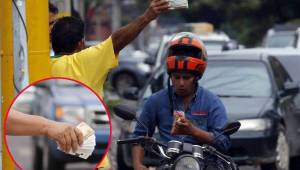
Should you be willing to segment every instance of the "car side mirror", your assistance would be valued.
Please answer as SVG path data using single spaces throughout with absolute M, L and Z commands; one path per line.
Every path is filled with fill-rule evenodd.
M 155 65 L 155 57 L 150 56 L 148 57 L 144 60 L 145 65 L 146 64 L 148 64 L 152 66 Z
M 132 120 L 136 119 L 135 111 L 136 113 L 135 109 L 127 105 L 121 104 L 114 106 L 113 109 L 115 114 L 119 117 L 125 120 Z
M 126 99 L 131 100 L 138 100 L 139 90 L 137 87 L 128 87 L 130 88 L 126 88 L 123 93 L 123 97 Z
M 238 131 L 241 125 L 241 123 L 237 121 L 236 122 L 232 122 L 227 124 L 222 130 L 222 133 L 226 135 L 230 135 Z
M 299 86 L 299 83 L 291 82 L 293 83 L 286 83 L 284 84 L 284 88 L 283 92 L 280 93 L 280 96 L 283 97 L 290 95 L 293 95 L 299 93 L 299 88 L 300 90 Z
M 223 46 L 222 51 L 226 51 L 236 49 L 238 49 L 238 45 L 236 41 L 234 40 L 230 40 L 230 41 L 225 43 Z

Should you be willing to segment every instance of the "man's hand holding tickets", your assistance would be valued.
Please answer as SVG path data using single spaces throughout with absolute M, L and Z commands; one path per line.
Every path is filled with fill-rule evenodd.
M 83 135 L 81 131 L 77 128 L 71 125 L 66 123 L 60 122 L 51 121 L 49 120 L 46 126 L 46 135 L 51 139 L 55 140 L 58 144 L 60 146 L 61 150 L 65 152 L 69 152 L 72 148 L 73 151 L 77 150 L 79 146 L 83 143 Z
M 188 8 L 188 0 L 168 0 L 170 5 L 170 9 L 177 9 L 184 8 Z
M 95 134 L 95 132 L 90 126 L 83 122 L 82 122 L 76 126 L 82 133 L 84 138 L 85 141 L 86 139 L 94 134 Z
M 82 133 L 83 137 L 83 142 L 78 149 L 74 151 L 74 150 L 66 152 L 67 153 L 69 154 L 78 156 L 84 159 L 87 159 L 92 153 L 94 149 L 96 144 L 95 139 L 96 141 L 95 132 L 87 123 L 81 122 L 80 124 L 75 127 Z M 59 144 L 57 149 L 62 150 Z M 63 151 L 65 151 L 64 149 Z

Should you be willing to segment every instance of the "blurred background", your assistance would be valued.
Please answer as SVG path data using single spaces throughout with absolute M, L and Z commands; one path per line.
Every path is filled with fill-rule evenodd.
M 139 49 L 143 49 L 162 34 L 176 31 L 181 26 L 187 23 L 207 22 L 212 24 L 216 31 L 223 31 L 231 38 L 248 47 L 261 46 L 268 30 L 278 25 L 300 25 L 298 8 L 299 2 L 296 0 L 278 1 L 272 0 L 261 1 L 257 0 L 231 1 L 207 0 L 202 1 L 189 1 L 189 10 L 176 10 L 167 13 L 161 16 L 155 21 L 139 36 L 138 41 L 135 47 Z M 84 20 L 86 24 L 86 37 L 87 41 L 100 41 L 108 37 L 112 31 L 129 22 L 142 13 L 149 4 L 143 1 L 131 0 L 88 0 L 84 1 L 68 0 L 51 0 L 51 2 L 57 6 L 59 10 L 59 15 L 65 15 L 70 11 L 72 16 L 77 16 Z
M 111 71 L 106 81 L 104 99 L 112 114 L 113 138 L 108 156 L 106 169 L 131 169 L 130 149 L 117 146 L 115 141 L 129 136 L 133 129 L 135 122 L 124 121 L 115 116 L 111 108 L 118 103 L 125 103 L 133 107 L 140 113 L 144 102 L 151 94 L 165 87 L 166 77 L 163 67 L 165 63 L 166 44 L 173 34 L 182 31 L 189 31 L 198 34 L 205 44 L 213 63 L 202 83 L 209 89 L 217 93 L 221 90 L 226 90 L 226 95 L 218 94 L 229 112 L 229 120 L 241 120 L 243 129 L 233 138 L 234 144 L 230 153 L 239 164 L 243 170 L 261 169 L 266 170 L 273 170 L 300 169 L 299 165 L 300 145 L 298 141 L 300 137 L 300 128 L 298 124 L 300 115 L 299 79 L 300 53 L 300 0 L 281 1 L 277 0 L 238 0 L 234 1 L 208 0 L 195 1 L 189 0 L 189 8 L 171 11 L 162 15 L 143 30 L 136 40 L 120 52 L 119 59 L 119 67 Z M 85 33 L 87 47 L 94 45 L 108 38 L 112 32 L 123 26 L 142 14 L 148 6 L 149 2 L 138 0 L 50 0 L 57 8 L 58 12 L 54 18 L 71 15 L 82 19 L 86 25 Z M 17 19 L 14 28 L 15 34 L 19 35 L 15 41 L 15 52 L 20 59 L 15 61 L 14 86 L 9 87 L 17 93 L 29 79 L 25 70 L 26 57 L 24 62 L 22 57 L 26 56 L 24 41 L 28 38 L 25 30 L 15 8 L 13 18 Z M 51 156 L 47 150 L 48 144 L 29 138 L 25 138 L 22 143 L 9 137 L 8 141 L 16 146 L 29 145 L 25 149 L 11 148 L 12 152 L 25 157 L 23 165 L 31 169 L 34 164 L 34 154 L 47 153 L 48 157 L 42 157 L 46 160 Z M 44 91 L 45 87 L 33 87 L 24 98 L 24 103 L 35 103 L 34 95 L 39 91 Z M 206 80 L 212 75 L 220 77 L 223 69 L 230 70 L 226 76 L 228 79 L 215 82 L 212 87 Z M 79 165 L 63 161 L 67 169 L 85 169 L 80 166 L 90 169 L 95 164 Z M 25 0 L 15 0 L 16 3 L 24 17 Z M 30 81 L 43 76 L 42 72 L 31 69 L 30 74 L 34 75 Z M 1 59 L 2 73 L 6 70 L 7 62 Z M 35 106 L 26 104 L 21 108 L 27 108 L 30 112 Z M 233 62 L 232 67 L 225 68 L 221 65 Z M 6 92 L 7 86 L 2 85 L 2 93 Z M 214 88 L 226 84 L 223 89 Z M 242 60 L 237 62 L 231 58 L 237 58 Z M 225 87 L 236 87 L 236 91 Z M 23 98 L 16 102 L 23 104 Z M 7 82 L 4 75 L 2 83 Z M 263 148 L 251 149 L 261 145 Z M 71 116 L 66 119 L 75 121 Z M 250 65 L 246 58 L 251 58 Z M 28 61 L 32 66 L 36 63 Z M 223 62 L 224 57 L 229 59 Z M 48 27 L 43 30 L 48 32 Z M 74 112 L 80 114 L 79 110 Z

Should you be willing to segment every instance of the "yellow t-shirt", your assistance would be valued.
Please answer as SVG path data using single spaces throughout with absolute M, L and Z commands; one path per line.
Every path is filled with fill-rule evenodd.
M 93 46 L 74 54 L 70 55 L 64 55 L 60 57 L 51 59 L 51 66 L 52 76 L 59 77 L 65 77 L 74 79 L 79 81 L 85 84 L 91 88 L 103 98 L 103 86 L 105 82 L 107 75 L 110 70 L 118 65 L 118 58 L 114 53 L 113 44 L 110 36 L 108 39 L 101 43 L 97 45 Z

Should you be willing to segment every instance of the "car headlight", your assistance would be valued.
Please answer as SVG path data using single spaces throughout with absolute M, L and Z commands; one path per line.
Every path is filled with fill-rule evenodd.
M 253 119 L 239 120 L 240 124 L 241 122 L 241 126 L 239 130 L 240 131 L 263 131 L 270 128 L 272 124 L 270 119 L 260 118 L 262 119 Z
M 142 63 L 138 63 L 138 66 L 137 64 L 138 69 L 142 70 L 142 71 L 146 72 L 146 73 L 151 71 L 150 66 L 146 64 Z
M 203 169 L 200 165 L 198 161 L 193 157 L 191 156 L 186 156 L 188 155 L 181 157 L 180 156 L 174 165 L 175 169 L 176 170 L 201 170 Z
M 60 106 L 56 108 L 56 117 L 59 119 L 63 120 L 65 122 L 71 123 L 75 125 L 81 123 L 79 122 L 85 121 L 85 109 L 81 107 L 77 106 Z

